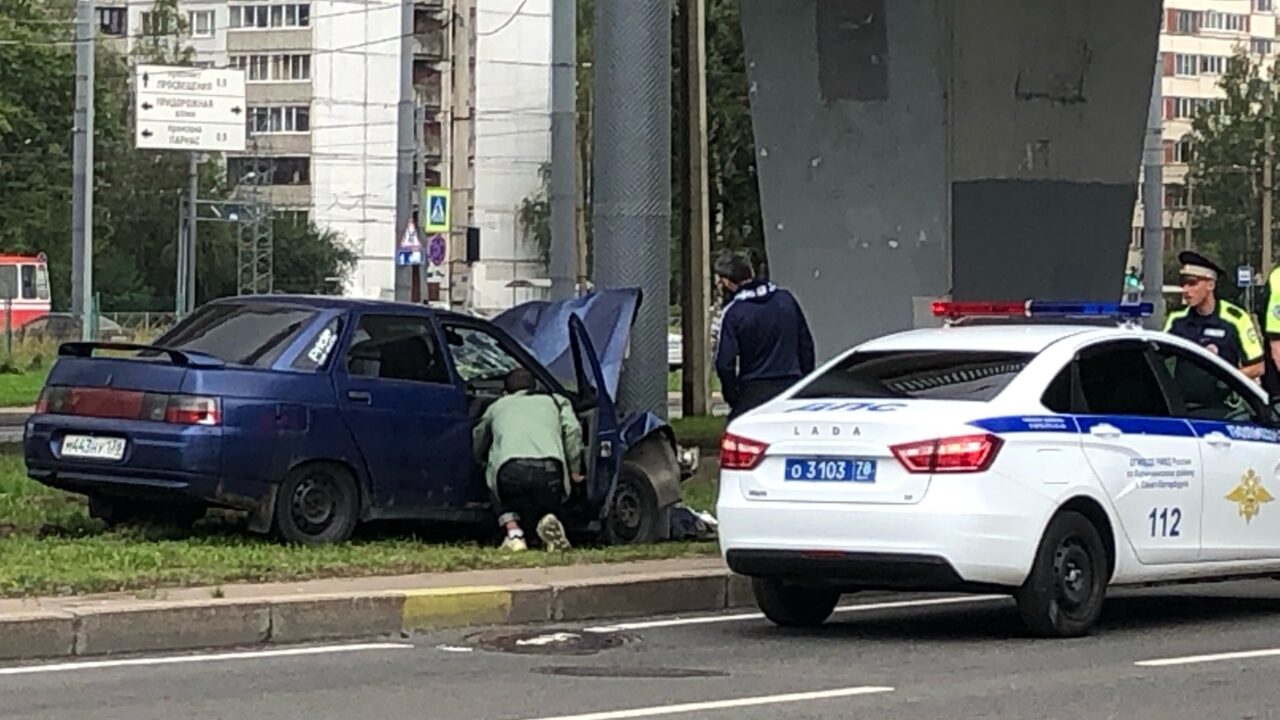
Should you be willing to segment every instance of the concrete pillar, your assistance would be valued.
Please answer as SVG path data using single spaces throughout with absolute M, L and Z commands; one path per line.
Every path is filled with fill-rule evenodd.
M 1044 0 L 743 0 L 742 11 L 767 247 L 774 280 L 794 288 L 809 313 L 823 358 L 867 337 L 930 323 L 927 303 L 939 297 L 998 299 L 1046 298 L 1119 299 L 1122 285 L 1162 3 L 1158 0 L 1081 0 L 1068 4 Z

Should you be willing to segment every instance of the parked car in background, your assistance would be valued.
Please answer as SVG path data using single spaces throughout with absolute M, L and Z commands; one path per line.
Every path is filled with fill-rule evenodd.
M 252 531 L 270 531 L 289 542 L 317 544 L 345 541 L 359 522 L 378 519 L 472 521 L 497 528 L 481 466 L 472 456 L 472 425 L 501 394 L 506 373 L 523 366 L 534 374 L 542 387 L 568 397 L 582 423 L 587 447 L 586 473 L 561 517 L 572 532 L 590 533 L 614 544 L 644 543 L 667 539 L 681 483 L 695 470 L 696 454 L 677 448 L 672 429 L 652 413 L 620 414 L 614 404 L 622 361 L 639 299 L 639 291 L 619 289 L 561 303 L 529 302 L 490 321 L 418 305 L 344 298 L 277 295 L 223 299 L 200 308 L 152 344 L 65 343 L 24 435 L 28 475 L 47 485 L 88 496 L 91 514 L 112 523 L 139 515 L 193 521 L 212 505 L 248 511 Z M 97 350 L 132 351 L 133 356 L 95 356 Z
M 29 322 L 15 331 L 15 339 L 23 341 L 40 342 L 55 342 L 76 341 L 82 338 L 82 323 L 69 313 L 48 313 Z M 129 342 L 133 337 L 119 324 L 105 317 L 99 317 L 98 324 L 97 341 L 114 343 Z

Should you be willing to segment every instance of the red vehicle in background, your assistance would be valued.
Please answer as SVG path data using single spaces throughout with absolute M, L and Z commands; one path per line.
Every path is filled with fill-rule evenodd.
M 33 256 L 9 254 L 0 254 L 0 332 L 3 328 L 6 301 L 12 301 L 11 314 L 12 329 L 20 328 L 31 321 L 48 314 L 51 310 L 47 260 L 44 252 Z

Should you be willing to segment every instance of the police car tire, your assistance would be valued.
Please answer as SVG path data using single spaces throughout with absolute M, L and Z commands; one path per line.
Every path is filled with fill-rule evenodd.
M 807 588 L 796 585 L 790 585 L 777 578 L 752 578 L 752 588 L 757 604 L 767 619 L 780 627 L 793 628 L 806 628 L 820 626 L 831 616 L 842 595 L 839 591 L 822 588 Z
M 344 467 L 327 463 L 313 463 L 298 467 L 289 473 L 278 489 L 275 505 L 274 530 L 278 538 L 286 543 L 304 545 L 319 545 L 345 542 L 350 538 L 357 523 L 360 509 L 360 495 L 354 478 Z M 294 498 L 302 484 L 307 481 L 324 483 L 332 497 L 331 515 L 320 530 L 301 527 L 294 516 Z
M 1107 584 L 1106 569 L 1108 565 L 1105 546 L 1099 532 L 1092 522 L 1078 512 L 1066 511 L 1058 514 L 1051 520 L 1039 545 L 1031 572 L 1024 585 L 1014 593 L 1020 615 L 1029 629 L 1037 635 L 1048 637 L 1078 637 L 1088 634 L 1101 612 Z M 1064 588 L 1069 579 L 1063 576 L 1073 569 L 1081 573 L 1070 591 Z M 1060 597 L 1060 589 L 1069 597 Z

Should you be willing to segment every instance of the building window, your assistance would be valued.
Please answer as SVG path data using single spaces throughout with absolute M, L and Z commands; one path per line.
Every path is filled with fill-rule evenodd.
M 1274 0 L 1254 0 L 1254 11 L 1260 13 L 1269 13 L 1274 11 Z
M 1208 55 L 1200 56 L 1200 69 L 1203 74 L 1210 75 L 1221 75 L 1225 73 L 1228 58 L 1226 56 Z
M 141 14 L 142 26 L 142 34 L 146 36 L 160 36 L 169 34 L 171 32 L 170 23 L 170 16 L 161 12 L 144 12 Z
M 1185 185 L 1177 184 L 1166 184 L 1164 187 L 1165 207 L 1170 208 L 1184 208 L 1187 206 L 1186 199 L 1186 189 Z
M 1199 70 L 1199 57 L 1195 55 L 1179 53 L 1175 55 L 1175 75 L 1188 76 L 1193 76 L 1198 74 Z
M 250 107 L 248 114 L 248 131 L 251 135 L 278 133 L 305 133 L 310 131 L 308 106 L 284 106 L 282 107 Z
M 214 36 L 214 11 L 208 10 L 206 11 L 193 11 L 189 13 L 189 28 L 191 37 L 198 38 L 210 38 Z
M 230 66 L 246 70 L 246 81 L 259 82 L 273 81 L 282 82 L 293 82 L 310 80 L 310 55 L 300 54 L 282 54 L 280 55 L 247 55 L 230 56 Z
M 1181 98 L 1172 98 L 1173 102 L 1173 109 L 1172 118 L 1189 118 L 1193 117 L 1196 105 L 1195 99 L 1179 97 Z
M 309 211 L 303 210 L 282 210 L 275 213 L 277 220 L 299 227 L 305 227 L 309 222 Z
M 1198 32 L 1201 22 L 1201 12 L 1182 10 L 1175 10 L 1175 17 L 1174 32 L 1181 34 L 1193 34 Z
M 277 186 L 290 185 L 310 185 L 310 157 L 275 157 L 256 159 L 252 157 L 239 156 L 227 158 L 227 177 L 233 185 L 238 183 L 252 171 L 260 172 L 267 176 L 267 180 L 264 184 Z
M 272 185 L 310 185 L 310 157 L 279 157 L 274 159 L 274 170 L 272 180 Z
M 1183 140 L 1173 144 L 1172 162 L 1178 164 L 1186 164 L 1191 161 L 1192 153 L 1191 140 Z
M 310 3 L 289 3 L 287 4 L 275 4 L 233 5 L 230 9 L 230 27 L 234 29 L 269 28 L 287 28 L 310 27 Z
M 1237 32 L 1245 31 L 1248 26 L 1248 16 L 1207 10 L 1204 14 L 1203 27 L 1207 29 Z
M 1253 54 L 1260 55 L 1271 55 L 1273 50 L 1273 41 L 1265 38 L 1251 38 L 1250 49 Z
M 246 81 L 253 82 L 264 82 L 271 79 L 269 72 L 270 66 L 270 57 L 265 55 L 238 55 L 229 57 L 229 65 L 233 68 L 244 70 L 246 74 Z
M 127 8 L 121 7 L 99 7 L 97 13 L 100 32 L 105 35 L 119 37 L 127 34 L 127 19 L 128 15 Z

